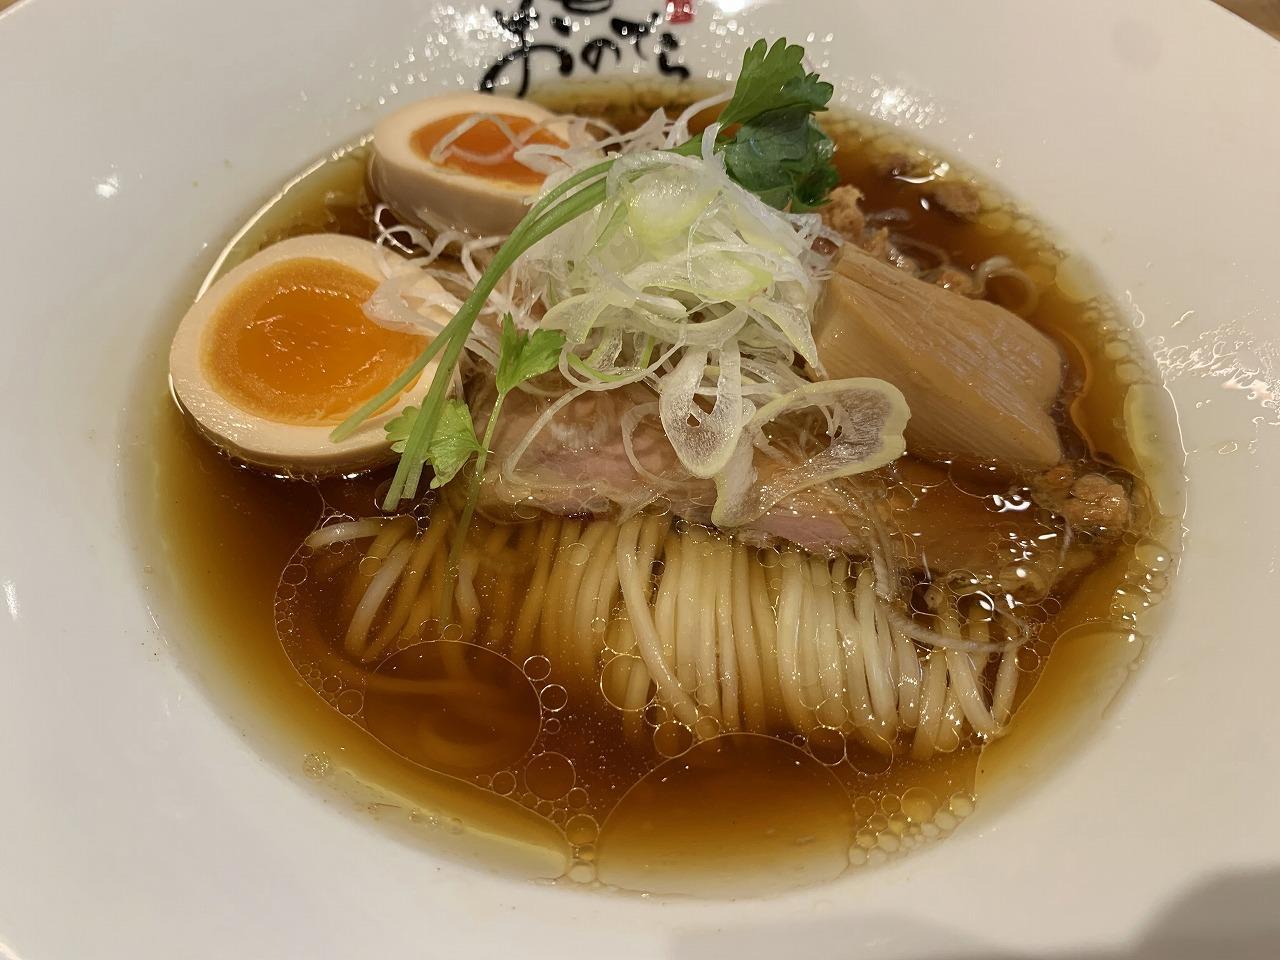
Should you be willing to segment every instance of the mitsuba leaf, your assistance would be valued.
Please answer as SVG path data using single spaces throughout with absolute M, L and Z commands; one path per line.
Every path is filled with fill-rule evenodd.
M 806 113 L 825 110 L 833 92 L 832 85 L 820 80 L 817 74 L 807 73 L 803 65 L 804 48 L 798 45 L 788 45 L 785 39 L 780 39 L 770 46 L 761 38 L 746 52 L 733 96 L 720 115 L 720 122 L 727 126 L 747 122 L 765 113 L 778 110 L 799 109 Z
M 517 330 L 510 314 L 505 314 L 503 320 L 500 341 L 500 355 L 495 379 L 498 392 L 504 395 L 521 383 L 554 369 L 557 365 L 565 340 L 563 335 L 558 331 L 539 329 L 530 334 Z
M 392 442 L 391 449 L 397 453 L 403 453 L 406 442 L 411 432 L 419 411 L 416 406 L 407 406 L 399 414 L 384 426 L 386 438 Z
M 433 490 L 449 483 L 470 457 L 482 449 L 477 438 L 469 409 L 461 400 L 454 399 L 446 402 L 439 421 L 429 446 L 427 458 L 433 469 L 434 475 L 430 485 Z
M 838 182 L 838 174 L 832 162 L 834 144 L 816 123 L 807 108 L 793 107 L 767 112 L 742 125 L 733 139 L 724 146 L 723 153 L 727 170 L 734 180 L 775 208 L 807 211 L 821 205 L 829 192 Z
M 469 458 L 481 449 L 468 408 L 461 400 L 451 399 L 445 403 L 435 430 L 429 442 L 424 462 L 432 467 L 434 475 L 430 485 L 434 489 L 447 484 L 465 464 Z M 392 440 L 392 450 L 402 454 L 419 412 L 418 407 L 406 407 L 398 416 L 386 424 L 385 431 L 388 439 Z

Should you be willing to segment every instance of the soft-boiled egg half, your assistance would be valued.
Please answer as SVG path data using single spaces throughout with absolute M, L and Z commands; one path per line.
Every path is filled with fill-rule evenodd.
M 428 338 L 379 326 L 365 316 L 362 305 L 386 277 L 404 268 L 404 259 L 369 241 L 341 235 L 315 235 L 290 238 L 264 249 L 219 278 L 189 310 L 179 325 L 170 350 L 170 378 L 177 400 L 211 439 L 237 458 L 261 467 L 305 476 L 349 472 L 380 465 L 393 457 L 383 428 L 405 405 L 418 402 L 430 385 L 435 365 L 428 366 L 412 385 L 340 443 L 329 439 L 332 429 L 396 379 L 428 344 Z M 435 282 L 424 276 L 417 287 Z
M 568 122 L 535 103 L 474 93 L 441 95 L 411 104 L 380 121 L 374 129 L 372 171 L 375 189 L 400 217 L 434 229 L 456 229 L 476 236 L 510 233 L 526 212 L 528 199 L 541 191 L 545 175 L 514 159 L 518 147 L 533 144 L 567 146 Z

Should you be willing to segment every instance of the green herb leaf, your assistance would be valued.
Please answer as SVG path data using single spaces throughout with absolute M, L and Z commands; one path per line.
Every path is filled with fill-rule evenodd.
M 404 453 L 406 442 L 410 435 L 419 412 L 418 408 L 414 406 L 407 406 L 394 418 L 385 425 L 384 429 L 387 439 L 392 441 L 391 448 L 395 453 Z
M 461 400 L 451 399 L 444 404 L 435 429 L 429 441 L 423 462 L 432 466 L 434 474 L 430 486 L 433 490 L 450 482 L 471 456 L 482 449 L 476 436 L 469 409 Z M 419 413 L 418 407 L 407 407 L 385 426 L 386 435 L 392 442 L 393 451 L 403 453 Z
M 432 489 L 448 484 L 472 455 L 480 452 L 482 448 L 477 438 L 469 409 L 461 400 L 453 399 L 446 402 L 429 447 L 428 459 L 435 473 L 430 485 Z
M 818 126 L 807 108 L 795 107 L 767 112 L 742 125 L 734 138 L 722 148 L 727 170 L 734 180 L 775 208 L 806 211 L 822 204 L 840 178 L 832 162 L 834 143 Z
M 500 341 L 500 353 L 496 377 L 497 390 L 504 395 L 521 383 L 555 368 L 565 341 L 564 336 L 558 331 L 539 329 L 530 334 L 517 330 L 509 313 L 503 317 Z
M 761 38 L 744 55 L 743 66 L 736 83 L 733 96 L 720 115 L 720 122 L 726 125 L 745 123 L 765 113 L 780 110 L 797 109 L 806 114 L 825 109 L 834 91 L 832 85 L 820 80 L 817 74 L 807 73 L 803 66 L 804 48 L 798 45 L 788 45 L 785 39 L 779 39 L 771 47 Z

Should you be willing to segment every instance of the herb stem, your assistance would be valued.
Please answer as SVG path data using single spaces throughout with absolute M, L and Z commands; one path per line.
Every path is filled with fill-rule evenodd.
M 505 392 L 498 392 L 475 462 L 466 501 L 449 554 L 446 577 L 446 595 L 452 595 L 452 581 L 456 576 L 467 534 L 477 506 L 487 460 L 492 445 L 496 425 L 506 396 Z
M 622 380 L 629 374 L 612 374 L 606 373 L 594 367 L 586 360 L 570 352 L 567 359 L 570 366 L 579 371 L 588 375 L 601 382 L 617 382 Z

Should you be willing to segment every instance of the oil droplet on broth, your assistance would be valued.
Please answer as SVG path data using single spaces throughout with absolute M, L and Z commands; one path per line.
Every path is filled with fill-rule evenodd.
M 620 654 L 609 659 L 602 670 L 600 685 L 602 695 L 611 707 L 620 710 L 638 710 L 647 705 L 647 701 L 633 705 L 627 698 L 628 686 L 632 673 L 643 666 L 641 658 L 630 654 Z
M 543 800 L 554 801 L 565 797 L 574 785 L 576 776 L 572 761 L 561 753 L 549 752 L 540 754 L 530 759 L 524 772 L 526 786 L 536 796 Z
M 829 771 L 801 750 L 775 739 L 753 734 L 732 734 L 699 743 L 679 757 L 660 764 L 630 789 L 603 824 L 596 847 L 599 880 L 618 887 L 663 894 L 709 895 L 763 893 L 831 879 L 845 870 L 854 833 L 853 811 L 845 790 Z
M 525 675 L 510 661 L 480 646 L 452 641 L 420 642 L 389 657 L 379 665 L 364 694 L 364 723 L 371 734 L 391 749 L 429 769 L 462 777 L 497 772 L 516 763 L 530 750 L 539 732 L 540 708 L 536 691 Z
M 932 792 L 920 787 L 911 787 L 901 796 L 899 804 L 901 811 L 909 820 L 918 825 L 931 822 L 938 808 L 937 798 Z
M 599 828 L 595 818 L 587 814 L 576 814 L 569 818 L 565 826 L 566 839 L 575 846 L 592 843 L 597 837 Z
M 845 760 L 846 750 L 845 738 L 839 730 L 827 727 L 817 727 L 807 736 L 807 745 L 812 756 L 825 766 L 833 766 Z

